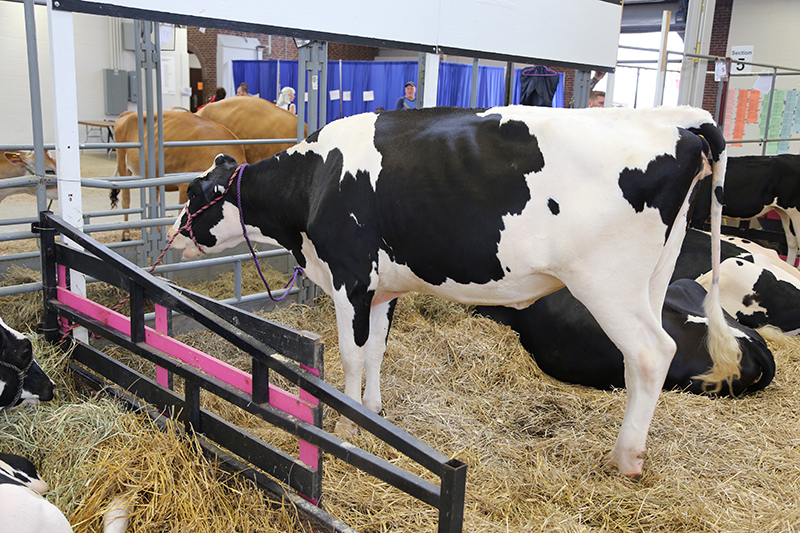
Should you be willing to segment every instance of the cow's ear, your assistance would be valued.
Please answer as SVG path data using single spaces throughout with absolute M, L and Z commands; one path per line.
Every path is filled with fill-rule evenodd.
M 225 188 L 211 180 L 202 180 L 199 182 L 205 201 L 209 203 L 219 196 L 224 192 Z
M 237 163 L 235 159 L 231 155 L 222 153 L 216 156 L 214 163 L 215 166 L 224 166 L 226 163 L 236 165 Z

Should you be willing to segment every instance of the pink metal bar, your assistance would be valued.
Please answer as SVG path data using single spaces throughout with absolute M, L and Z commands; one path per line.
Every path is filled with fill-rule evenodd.
M 169 310 L 163 306 L 155 305 L 155 327 L 157 332 L 164 335 L 168 335 L 168 316 Z M 157 365 L 156 370 L 157 381 L 162 387 L 169 388 L 169 372 L 165 369 Z
M 252 378 L 250 374 L 146 326 L 145 331 L 145 343 L 162 351 L 229 384 L 248 394 L 252 394 Z M 130 333 L 130 318 L 98 304 L 86 298 L 81 297 L 63 288 L 58 288 L 58 300 L 125 334 Z M 279 408 L 305 421 L 313 422 L 312 404 L 271 384 L 270 385 L 270 398 L 280 404 Z
M 172 338 L 167 335 L 167 309 L 162 306 L 156 306 L 155 330 L 145 326 L 145 343 L 162 351 L 231 385 L 252 396 L 252 376 L 245 372 Z M 130 334 L 130 318 L 83 297 L 77 295 L 66 289 L 61 280 L 65 279 L 65 270 L 59 270 L 58 300 L 87 315 L 121 332 Z M 298 397 L 269 383 L 269 396 L 271 405 L 308 423 L 314 423 L 314 410 L 319 404 L 319 400 L 301 389 Z M 320 452 L 318 448 L 303 440 L 299 440 L 298 458 L 311 468 L 316 469 L 319 462 Z M 157 380 L 159 384 L 166 387 L 168 382 L 168 371 L 157 366 Z M 318 377 L 320 370 L 301 365 L 301 366 Z M 300 494 L 304 498 L 316 505 L 319 501 Z M 65 268 L 59 265 L 59 269 Z

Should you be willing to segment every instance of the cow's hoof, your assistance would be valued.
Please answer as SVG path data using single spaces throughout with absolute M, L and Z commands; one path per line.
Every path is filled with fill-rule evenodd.
M 644 456 L 643 452 L 634 456 L 620 459 L 616 458 L 613 451 L 606 459 L 607 466 L 614 468 L 622 475 L 633 481 L 638 481 L 641 477 L 643 472 Z
M 333 434 L 343 439 L 354 437 L 358 432 L 358 428 L 356 424 L 348 419 L 342 418 L 336 424 Z

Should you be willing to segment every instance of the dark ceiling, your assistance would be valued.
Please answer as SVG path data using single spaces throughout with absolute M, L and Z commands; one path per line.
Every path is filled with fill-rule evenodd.
M 685 30 L 686 15 L 688 0 L 625 0 L 623 6 L 621 33 L 630 33 L 657 32 L 661 31 L 662 11 L 667 10 L 672 12 L 670 30 L 679 32 L 682 36 Z

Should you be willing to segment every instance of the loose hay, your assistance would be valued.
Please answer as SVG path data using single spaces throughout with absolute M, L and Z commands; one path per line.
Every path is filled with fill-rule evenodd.
M 800 340 L 768 335 L 778 365 L 775 380 L 766 390 L 740 399 L 717 399 L 674 392 L 662 393 L 652 425 L 644 477 L 635 484 L 602 466 L 620 427 L 626 396 L 624 391 L 602 391 L 560 383 L 541 373 L 510 330 L 487 319 L 471 316 L 468 308 L 419 294 L 400 299 L 383 368 L 383 399 L 387 419 L 437 449 L 469 464 L 464 532 L 529 531 L 568 532 L 793 532 L 800 531 L 800 436 Z M 23 433 L 0 436 L 2 449 L 26 453 L 38 463 L 55 493 L 50 499 L 68 513 L 77 531 L 97 531 L 103 504 L 118 487 L 133 488 L 139 495 L 132 531 L 185 531 L 189 524 L 155 515 L 154 502 L 169 491 L 176 500 L 159 506 L 209 510 L 191 524 L 196 531 L 302 531 L 290 507 L 284 517 L 247 485 L 228 490 L 236 480 L 205 463 L 198 474 L 175 464 L 192 455 L 190 444 L 155 444 L 154 430 L 139 420 L 148 436 L 144 445 L 129 436 L 132 418 L 105 400 L 83 401 L 70 389 L 59 392 L 56 402 L 3 415 L 5 427 Z M 325 510 L 365 533 L 391 531 L 435 531 L 437 511 L 327 455 L 323 483 Z M 326 380 L 341 390 L 343 384 L 333 304 L 324 296 L 312 307 L 294 305 L 267 313 L 269 319 L 322 335 L 326 344 Z M 204 404 L 279 447 L 291 450 L 293 439 L 252 417 L 233 414 L 230 405 L 204 397 Z M 363 431 L 352 439 L 354 444 L 426 478 L 433 479 L 425 470 Z M 249 358 L 206 333 L 193 333 L 183 339 L 247 370 Z M 186 494 L 224 492 L 259 498 L 255 504 L 180 501 Z M 101 410 L 113 413 L 114 423 L 79 421 L 71 417 L 79 412 L 90 420 Z M 323 426 L 331 431 L 338 415 L 326 409 Z M 213 481 L 220 488 L 196 490 L 183 484 L 191 480 L 202 486 Z M 158 451 L 156 458 L 141 458 L 149 443 Z M 211 526 L 211 514 L 222 516 L 224 525 Z M 37 352 L 47 353 L 47 345 L 37 345 Z M 68 407 L 67 400 L 82 402 Z

